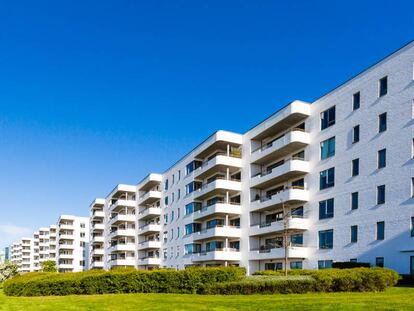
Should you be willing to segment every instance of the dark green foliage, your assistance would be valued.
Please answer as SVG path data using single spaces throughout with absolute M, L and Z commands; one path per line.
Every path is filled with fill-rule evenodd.
M 44 272 L 57 272 L 56 263 L 56 262 L 52 260 L 48 260 L 41 263 L 41 270 Z
M 231 267 L 218 267 L 216 268 L 191 268 L 184 270 L 177 271 L 169 269 L 162 269 L 150 271 L 137 270 L 133 269 L 117 269 L 109 271 L 91 270 L 92 271 L 73 273 L 30 273 L 13 278 L 4 284 L 4 294 L 12 296 L 32 296 L 96 294 L 121 293 L 195 293 L 208 284 L 241 280 L 245 275 L 245 270 L 241 268 Z
M 362 262 L 334 262 L 332 265 L 333 268 L 342 269 L 347 269 L 364 267 L 368 268 L 371 266 L 370 263 Z

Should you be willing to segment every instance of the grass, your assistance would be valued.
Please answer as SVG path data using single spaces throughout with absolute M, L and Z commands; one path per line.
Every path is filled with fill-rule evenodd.
M 187 311 L 210 310 L 216 311 L 227 310 L 233 311 L 246 310 L 252 311 L 257 310 L 263 311 L 270 310 L 389 310 L 414 310 L 414 288 L 404 287 L 395 287 L 379 293 L 347 293 L 284 295 L 221 296 L 209 296 L 166 294 L 129 294 L 107 295 L 77 296 L 51 297 L 6 297 L 0 289 L 0 311 L 53 310 L 63 311 L 68 310 L 101 310 L 105 311 L 128 310 L 153 311 L 166 310 L 170 311 L 183 310 Z

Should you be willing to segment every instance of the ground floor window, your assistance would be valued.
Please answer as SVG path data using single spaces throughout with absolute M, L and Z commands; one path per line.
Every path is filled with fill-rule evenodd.
M 376 266 L 379 267 L 384 267 L 384 257 L 376 257 Z
M 319 260 L 318 263 L 318 269 L 323 269 L 332 268 L 332 265 L 333 261 L 331 260 Z
M 411 256 L 410 259 L 410 271 L 411 275 L 414 275 L 414 256 Z
M 302 261 L 293 261 L 295 262 L 290 262 L 290 268 L 293 269 L 302 269 L 303 267 Z
M 283 264 L 280 262 L 276 262 L 278 263 L 265 263 L 265 270 L 282 270 L 283 268 Z

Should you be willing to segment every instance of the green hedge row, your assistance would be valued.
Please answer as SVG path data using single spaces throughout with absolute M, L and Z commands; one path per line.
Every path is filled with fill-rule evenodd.
M 301 294 L 315 291 L 316 283 L 315 279 L 309 276 L 290 276 L 286 277 L 282 276 L 252 276 L 239 281 L 235 281 L 222 283 L 218 283 L 205 286 L 200 293 L 205 294 L 214 295 L 218 294 L 223 295 L 234 295 L 265 294 Z
M 18 276 L 4 283 L 4 294 L 11 296 L 38 296 L 61 295 L 101 294 L 116 293 L 196 293 L 201 291 L 203 287 L 210 284 L 240 280 L 245 277 L 245 270 L 241 268 L 231 267 L 218 267 L 216 268 L 191 268 L 179 271 L 168 269 L 152 270 L 154 271 L 133 270 L 129 269 L 125 270 L 120 269 L 109 271 L 104 271 L 94 270 L 85 272 L 73 273 L 30 273 Z
M 395 271 L 383 268 L 355 268 L 351 269 L 335 269 L 313 270 L 289 270 L 289 276 L 300 275 L 310 276 L 316 281 L 314 291 L 321 292 L 368 291 L 382 291 L 389 287 L 397 284 L 399 276 Z M 267 276 L 281 276 L 284 271 L 259 271 L 254 274 L 256 275 Z

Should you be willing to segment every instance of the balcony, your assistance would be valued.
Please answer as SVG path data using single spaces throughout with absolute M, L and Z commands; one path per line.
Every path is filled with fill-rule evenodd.
M 222 249 L 218 249 L 211 251 L 192 254 L 191 258 L 193 262 L 215 261 L 240 261 L 241 259 L 241 255 L 240 251 L 236 249 L 224 248 Z
M 91 264 L 91 268 L 93 269 L 95 268 L 96 270 L 96 268 L 100 269 L 104 268 L 104 262 L 102 261 L 93 261 Z
M 205 229 L 199 232 L 194 232 L 192 235 L 194 241 L 202 240 L 211 238 L 216 237 L 241 238 L 241 229 L 237 227 L 229 226 L 216 226 L 216 227 Z
M 157 201 L 161 199 L 161 191 L 155 191 L 151 190 L 142 195 L 139 199 L 139 205 L 146 205 L 154 203 Z
M 227 150 L 228 146 L 235 147 L 239 147 L 243 143 L 243 139 L 242 135 L 235 133 L 220 130 L 215 133 L 209 137 L 202 143 L 197 147 L 194 153 L 194 158 L 198 158 L 201 159 L 205 158 L 213 153 L 218 150 Z
M 207 184 L 204 184 L 200 189 L 193 192 L 194 199 L 202 200 L 210 196 L 213 196 L 221 192 L 227 192 L 231 195 L 235 194 L 241 191 L 241 182 L 238 180 L 219 179 L 219 178 Z
M 102 223 L 94 223 L 96 224 L 92 224 L 92 230 L 95 231 L 103 231 L 105 227 L 106 226 Z
M 278 248 L 274 248 L 266 249 L 266 248 L 259 250 L 251 250 L 249 254 L 249 260 L 264 260 L 283 259 L 285 256 L 285 249 L 282 247 Z M 297 246 L 289 246 L 287 250 L 287 257 L 292 258 L 303 259 L 308 258 L 309 254 L 309 250 L 307 247 Z
M 144 235 L 148 234 L 157 233 L 161 231 L 161 226 L 160 224 L 152 223 L 154 224 L 149 224 L 142 226 L 139 228 L 138 233 L 140 235 Z
M 156 240 L 151 240 L 153 241 L 146 241 L 139 243 L 138 248 L 138 250 L 154 249 L 158 249 L 161 248 L 161 242 Z
M 60 254 L 58 255 L 60 259 L 72 259 L 74 258 L 74 254 Z
M 135 235 L 135 229 L 118 229 L 111 232 L 110 232 L 109 236 L 110 238 L 121 237 L 126 237 L 124 236 L 130 237 L 134 237 Z
M 233 168 L 237 170 L 241 168 L 242 164 L 242 161 L 240 157 L 230 155 L 228 156 L 224 153 L 220 153 L 213 158 L 208 161 L 203 163 L 201 167 L 200 167 L 193 172 L 195 178 L 203 179 L 208 176 L 214 175 L 216 173 L 224 171 L 228 168 Z
M 161 208 L 155 207 L 148 207 L 150 208 L 145 208 L 145 209 L 140 211 L 138 215 L 138 219 L 141 220 L 152 219 L 150 218 L 159 217 L 161 214 Z
M 311 112 L 311 104 L 304 102 L 296 100 L 285 107 L 262 122 L 257 126 L 251 130 L 249 132 L 252 140 L 262 140 L 267 137 L 271 137 L 283 132 L 288 128 L 290 128 L 303 121 L 310 116 Z
M 74 265 L 72 264 L 66 264 L 68 263 L 63 264 L 59 263 L 58 266 L 59 269 L 72 270 L 74 269 Z
M 103 218 L 105 217 L 105 213 L 102 211 L 94 211 L 91 216 L 92 219 L 99 218 Z
M 309 191 L 304 189 L 303 187 L 297 187 L 288 187 L 281 191 L 275 194 L 270 197 L 263 197 L 262 199 L 256 200 L 250 203 L 250 212 L 257 212 L 276 209 L 280 207 L 284 204 L 301 204 L 305 203 L 309 201 Z
M 152 189 L 161 183 L 162 179 L 162 175 L 153 173 L 152 173 L 147 176 L 139 183 L 138 188 L 139 191 L 148 191 Z
M 212 205 L 204 207 L 200 210 L 196 211 L 191 214 L 193 218 L 193 220 L 202 220 L 216 214 L 223 215 L 240 215 L 241 213 L 241 208 L 240 204 L 221 203 L 217 203 Z
M 293 130 L 285 134 L 281 137 L 270 143 L 269 143 L 262 147 L 253 151 L 251 157 L 251 163 L 256 164 L 262 164 L 269 163 L 273 161 L 281 158 L 300 150 L 309 145 L 310 141 L 310 137 L 309 133 L 307 133 L 300 129 L 293 129 Z
M 264 189 L 268 188 L 272 185 L 282 183 L 305 174 L 309 173 L 309 162 L 299 159 L 294 158 L 285 162 L 281 165 L 272 169 L 271 171 L 263 173 L 259 173 L 251 178 L 251 187 L 253 188 Z
M 131 251 L 131 252 L 135 251 L 135 244 L 133 243 L 129 243 L 125 244 L 119 244 L 108 247 L 110 248 L 108 249 L 110 253 L 115 252 L 123 251 L 123 252 L 127 251 Z
M 59 240 L 73 240 L 75 238 L 73 234 L 60 234 L 59 236 Z
M 104 241 L 104 237 L 102 236 L 95 236 L 93 237 L 92 238 L 92 243 L 103 243 Z
M 100 249 L 94 249 L 92 250 L 92 254 L 97 255 L 104 255 L 105 252 L 103 248 L 98 248 Z
M 161 259 L 158 257 L 143 257 L 138 259 L 138 265 L 147 266 L 157 266 L 161 265 Z
M 59 224 L 59 229 L 62 230 L 74 230 L 74 225 L 73 223 L 69 224 L 70 223 L 61 223 L 63 224 Z
M 250 226 L 249 236 L 257 236 L 269 234 L 273 233 L 284 232 L 284 220 L 278 221 L 256 225 Z M 286 225 L 287 230 L 303 231 L 309 229 L 309 220 L 302 218 L 295 217 L 293 218 L 289 218 L 287 222 L 287 227 Z
M 134 200 L 130 200 L 118 199 L 117 201 L 110 205 L 110 210 L 112 211 L 120 209 L 118 208 L 128 207 L 135 208 L 136 204 L 136 201 Z
M 111 267 L 118 266 L 135 266 L 135 258 L 133 257 L 127 257 L 123 259 L 118 259 L 110 260 L 109 264 L 110 264 Z
M 59 244 L 58 249 L 67 249 L 72 250 L 74 249 L 74 245 L 72 244 Z
M 110 218 L 109 222 L 109 226 L 116 225 L 114 224 L 120 223 L 131 222 L 135 222 L 136 218 L 135 214 L 117 214 L 117 215 L 111 218 Z

